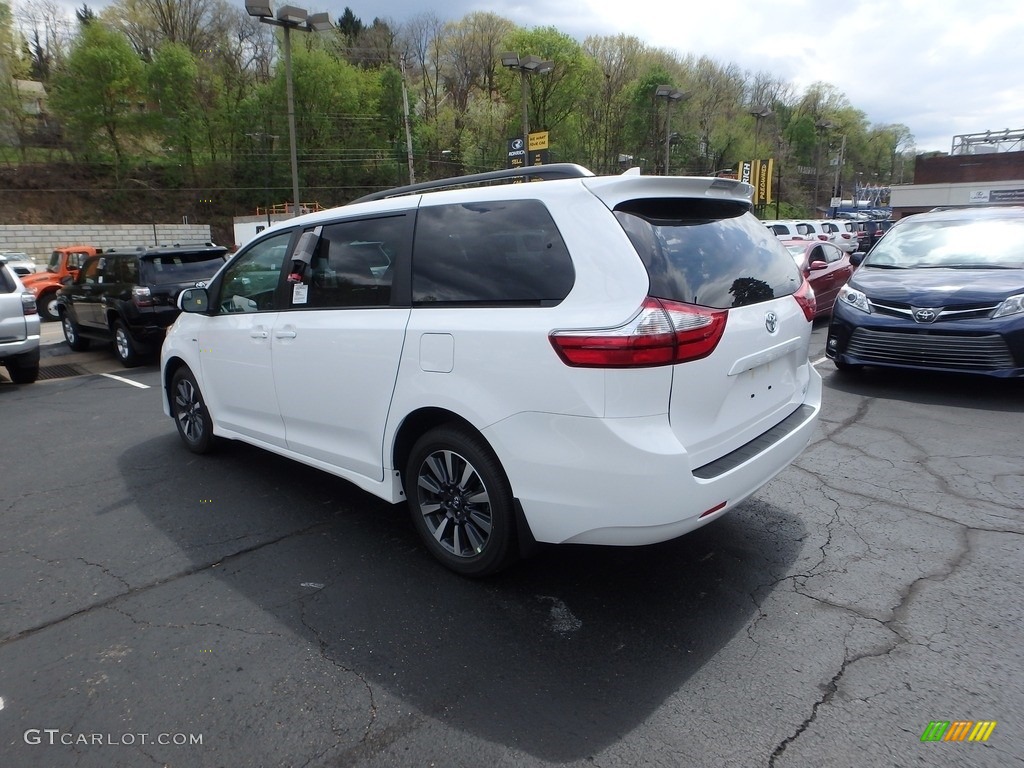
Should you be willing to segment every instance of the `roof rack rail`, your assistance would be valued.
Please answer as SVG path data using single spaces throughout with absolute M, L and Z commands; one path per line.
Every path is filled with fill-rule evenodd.
M 411 194 L 418 192 L 442 189 L 461 186 L 484 185 L 495 182 L 524 177 L 533 177 L 547 180 L 551 180 L 592 177 L 593 173 L 582 166 L 570 163 L 553 164 L 506 169 L 429 181 L 383 190 L 357 198 L 352 203 L 366 202 Z

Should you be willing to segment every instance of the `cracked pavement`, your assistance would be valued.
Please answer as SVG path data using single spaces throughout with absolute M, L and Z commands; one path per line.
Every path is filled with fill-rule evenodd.
M 403 509 L 390 507 L 335 478 L 239 444 L 206 458 L 187 453 L 159 408 L 159 393 L 89 376 L 19 387 L 1 384 L 0 496 L 0 765 L 29 766 L 521 766 L 1024 766 L 1024 588 L 1021 577 L 1024 524 L 1024 385 L 878 373 L 841 377 L 825 362 L 826 402 L 818 433 L 800 460 L 734 513 L 677 541 L 646 548 L 549 547 L 494 580 L 471 582 L 444 571 L 422 550 Z M 985 743 L 921 743 L 921 733 L 934 720 L 998 720 Z M 198 735 L 202 744 L 156 743 L 158 735 Z M 132 379 L 156 387 L 155 367 L 128 371 Z

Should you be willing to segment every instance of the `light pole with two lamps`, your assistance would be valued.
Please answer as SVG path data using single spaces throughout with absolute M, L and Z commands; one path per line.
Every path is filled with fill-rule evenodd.
M 685 99 L 688 95 L 670 85 L 663 84 L 656 87 L 655 94 L 655 98 L 662 98 L 666 100 L 665 134 L 664 155 L 664 175 L 669 175 L 671 134 L 671 114 L 672 104 Z
M 758 156 L 759 132 L 761 121 L 769 117 L 773 114 L 772 110 L 766 105 L 756 105 L 750 109 L 749 114 L 755 118 L 755 127 L 754 146 L 752 163 L 755 169 L 755 179 L 758 183 L 755 185 L 758 191 L 761 189 L 761 174 L 766 171 L 766 165 L 762 165 Z M 760 190 L 754 194 L 757 201 L 755 208 L 759 216 L 763 216 L 763 209 L 766 204 L 760 198 Z M 765 179 L 765 190 L 770 186 L 771 180 Z
M 821 136 L 834 126 L 831 122 L 825 119 L 821 119 L 815 123 L 815 127 L 817 135 L 817 140 L 815 164 L 815 177 L 814 198 L 813 202 L 814 210 L 814 217 L 818 217 L 818 207 L 820 176 Z
M 516 52 L 505 52 L 500 54 L 501 64 L 509 69 L 519 71 L 521 80 L 522 102 L 522 137 L 524 144 L 524 150 L 528 150 L 529 132 L 528 104 L 529 96 L 528 75 L 537 75 L 550 73 L 554 68 L 554 61 L 544 60 L 534 54 L 521 57 Z
M 773 114 L 772 110 L 766 105 L 758 105 L 751 108 L 749 114 L 755 118 L 755 126 L 754 149 L 753 153 L 755 161 L 757 158 L 759 138 L 759 130 L 761 121 L 769 117 Z
M 260 22 L 283 28 L 283 45 L 286 75 L 287 114 L 289 131 L 289 142 L 293 196 L 293 215 L 300 215 L 300 205 L 293 84 L 291 62 L 291 48 L 290 33 L 293 29 L 306 32 L 331 30 L 333 26 L 328 13 L 324 12 L 310 15 L 306 9 L 288 5 L 280 7 L 275 17 L 268 0 L 245 0 L 246 11 L 251 16 L 258 17 Z

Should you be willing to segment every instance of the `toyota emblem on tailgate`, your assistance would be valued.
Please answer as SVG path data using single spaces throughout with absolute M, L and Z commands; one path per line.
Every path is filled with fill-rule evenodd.
M 778 325 L 778 318 L 775 312 L 770 311 L 765 314 L 765 326 L 770 335 L 776 332 Z

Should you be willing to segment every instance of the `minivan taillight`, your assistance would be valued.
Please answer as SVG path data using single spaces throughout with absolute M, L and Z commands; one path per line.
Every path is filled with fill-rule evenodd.
M 148 287 L 140 286 L 133 286 L 132 291 L 132 300 L 135 305 L 139 307 L 150 307 L 154 305 L 153 299 L 151 291 Z
M 549 336 L 552 346 L 566 364 L 573 367 L 614 368 L 648 367 L 674 364 L 701 359 L 712 353 L 723 335 L 729 310 L 718 310 L 654 298 L 647 297 L 637 315 L 624 325 L 614 328 L 594 330 L 561 330 L 552 332 Z
M 800 288 L 792 295 L 802 310 L 806 318 L 809 322 L 813 322 L 816 312 L 816 299 L 812 288 L 806 277 Z

